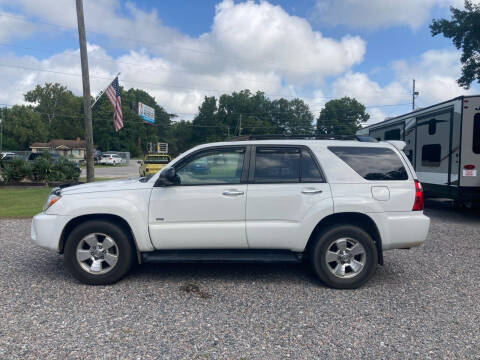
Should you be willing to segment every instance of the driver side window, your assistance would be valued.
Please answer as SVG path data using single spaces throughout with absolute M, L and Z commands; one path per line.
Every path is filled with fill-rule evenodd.
M 196 155 L 190 158 L 176 170 L 177 180 L 179 185 L 198 185 L 231 184 L 240 184 L 245 154 L 245 148 L 241 147 L 228 148 L 207 150 Z

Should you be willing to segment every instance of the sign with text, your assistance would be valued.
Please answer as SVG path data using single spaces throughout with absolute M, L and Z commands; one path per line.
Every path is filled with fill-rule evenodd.
M 140 102 L 138 104 L 138 114 L 143 120 L 144 121 L 148 123 L 153 124 L 155 123 L 155 112 L 154 108 L 151 107 Z

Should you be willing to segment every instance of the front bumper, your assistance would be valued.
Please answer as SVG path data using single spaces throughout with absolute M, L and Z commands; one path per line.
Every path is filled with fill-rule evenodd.
M 40 213 L 33 217 L 31 228 L 31 240 L 37 245 L 52 250 L 59 251 L 60 247 L 60 240 L 62 232 L 65 226 L 72 218 L 71 216 L 51 215 Z

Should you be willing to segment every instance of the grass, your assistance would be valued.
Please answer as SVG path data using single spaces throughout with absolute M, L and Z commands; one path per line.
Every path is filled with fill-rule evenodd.
M 19 188 L 11 189 L 13 188 L 4 188 L 0 189 L 0 218 L 13 218 L 30 217 L 42 211 L 42 208 L 51 189 L 48 187 L 39 187 L 37 188 L 27 188 L 23 189 Z
M 42 211 L 43 206 L 51 189 L 50 187 L 42 187 L 10 188 L 8 187 L 0 188 L 0 218 L 29 218 Z M 95 181 L 110 180 L 114 180 L 111 178 L 96 178 Z M 80 178 L 79 182 L 85 182 L 85 178 Z

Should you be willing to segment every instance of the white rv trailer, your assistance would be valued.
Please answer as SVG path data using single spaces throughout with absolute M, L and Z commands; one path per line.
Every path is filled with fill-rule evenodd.
M 380 140 L 402 140 L 406 142 L 405 153 L 413 165 L 418 176 L 424 187 L 425 195 L 432 197 L 446 197 L 465 203 L 480 202 L 480 95 L 475 96 L 462 96 L 424 108 L 418 109 L 407 114 L 387 119 L 381 122 L 363 128 L 358 131 L 356 135 L 368 135 Z

